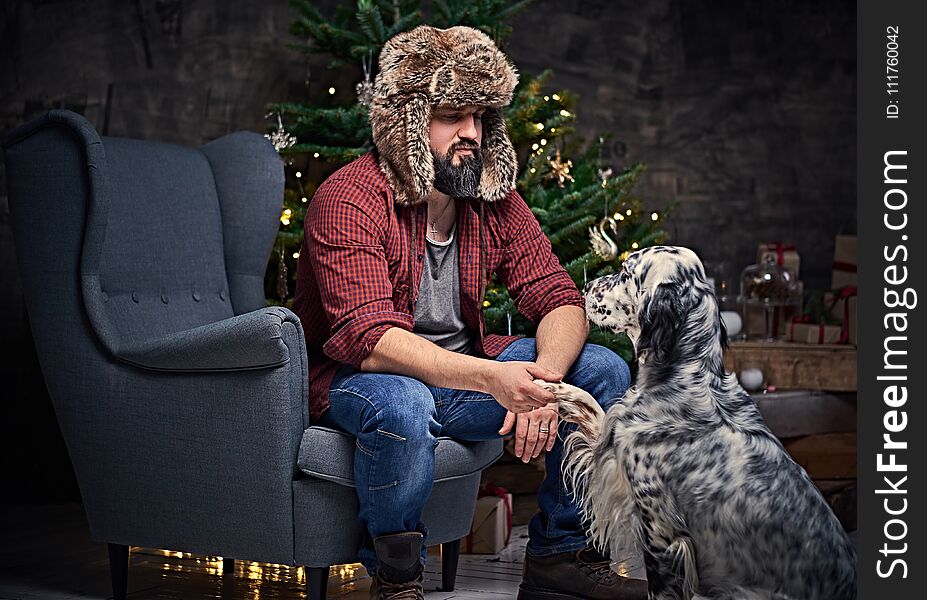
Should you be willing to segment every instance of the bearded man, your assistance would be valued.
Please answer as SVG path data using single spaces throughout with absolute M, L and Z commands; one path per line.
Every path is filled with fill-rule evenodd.
M 531 519 L 520 600 L 646 598 L 646 582 L 616 576 L 607 559 L 588 547 L 575 504 L 561 477 L 557 408 L 553 395 L 532 380 L 567 381 L 588 390 L 606 408 L 622 396 L 631 381 L 627 364 L 606 348 L 585 343 L 587 328 L 582 296 L 559 263 L 531 211 L 515 189 L 517 160 L 501 112 L 510 101 L 518 78 L 514 67 L 484 33 L 464 26 L 442 30 L 422 26 L 388 40 L 381 52 L 370 114 L 375 149 L 332 174 L 317 190 L 306 214 L 294 305 L 305 330 L 310 363 L 310 415 L 316 422 L 343 430 L 357 437 L 354 470 L 362 521 L 368 535 L 357 555 L 373 578 L 373 592 L 381 598 L 421 598 L 426 532 L 420 520 L 434 480 L 434 453 L 438 435 L 469 441 L 494 439 L 514 431 L 516 454 L 526 462 L 546 450 L 547 475 L 538 493 L 540 512 Z M 492 272 L 505 284 L 520 312 L 537 323 L 536 339 L 486 334 L 481 309 L 486 286 Z M 422 557 L 410 567 L 390 559 L 395 554 Z

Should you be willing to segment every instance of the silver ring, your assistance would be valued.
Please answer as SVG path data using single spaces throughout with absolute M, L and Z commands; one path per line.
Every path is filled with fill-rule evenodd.
M 539 432 L 544 433 L 549 433 L 549 428 L 541 427 L 539 427 Z

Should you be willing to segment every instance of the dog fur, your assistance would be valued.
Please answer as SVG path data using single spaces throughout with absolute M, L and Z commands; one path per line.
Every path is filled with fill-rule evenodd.
M 433 188 L 435 173 L 429 140 L 429 127 L 432 110 L 440 106 L 460 107 L 470 105 L 486 107 L 482 120 L 483 130 L 481 148 L 483 160 L 479 196 L 489 202 L 500 200 L 514 188 L 517 175 L 517 156 L 507 134 L 502 108 L 510 103 L 518 78 L 516 69 L 485 33 L 469 27 L 459 26 L 443 29 L 423 25 L 389 39 L 381 51 L 369 117 L 380 166 L 394 192 L 396 204 L 401 206 L 423 203 Z
M 586 287 L 586 312 L 592 322 L 629 335 L 635 345 L 639 366 L 636 383 L 606 414 L 589 394 L 573 386 L 538 382 L 558 395 L 561 418 L 579 427 L 565 439 L 564 474 L 573 486 L 595 546 L 616 552 L 622 532 L 632 526 L 643 554 L 651 599 L 690 599 L 695 593 L 706 598 L 746 599 L 841 600 L 856 597 L 855 549 L 835 516 L 806 473 L 790 457 L 765 424 L 754 402 L 724 368 L 721 354 L 727 339 L 714 294 L 697 256 L 687 248 L 657 246 L 630 254 L 620 273 L 595 280 Z

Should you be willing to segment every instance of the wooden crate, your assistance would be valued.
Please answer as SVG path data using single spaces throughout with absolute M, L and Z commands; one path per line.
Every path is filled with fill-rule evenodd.
M 728 371 L 738 373 L 747 368 L 758 368 L 763 372 L 766 384 L 783 390 L 794 389 L 840 391 L 855 391 L 857 387 L 857 352 L 855 346 L 806 344 L 786 342 L 732 342 L 725 353 L 725 366 Z

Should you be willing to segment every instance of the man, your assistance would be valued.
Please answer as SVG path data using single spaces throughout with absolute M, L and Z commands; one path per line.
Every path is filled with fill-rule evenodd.
M 497 438 L 515 430 L 516 452 L 525 462 L 547 450 L 547 477 L 539 492 L 540 513 L 532 519 L 520 600 L 567 598 L 646 598 L 646 583 L 614 575 L 606 559 L 588 548 L 576 508 L 560 477 L 561 442 L 554 396 L 533 383 L 535 377 L 554 382 L 563 378 L 590 391 L 605 407 L 622 395 L 630 382 L 627 364 L 605 348 L 584 344 L 587 330 L 582 297 L 557 260 L 528 207 L 514 189 L 517 165 L 500 110 L 510 102 L 518 73 L 485 34 L 465 26 L 442 30 L 423 26 L 390 39 L 381 52 L 370 116 L 376 150 L 341 168 L 319 187 L 307 212 L 294 307 L 304 326 L 310 357 L 310 411 L 313 419 L 356 435 L 355 476 L 361 519 L 370 536 L 358 552 L 381 598 L 420 598 L 425 532 L 419 519 L 433 484 L 435 444 L 439 434 L 471 441 Z M 483 292 L 492 271 L 505 283 L 521 313 L 538 322 L 536 340 L 485 334 L 481 310 Z M 403 563 L 392 558 L 396 552 L 421 559 Z

